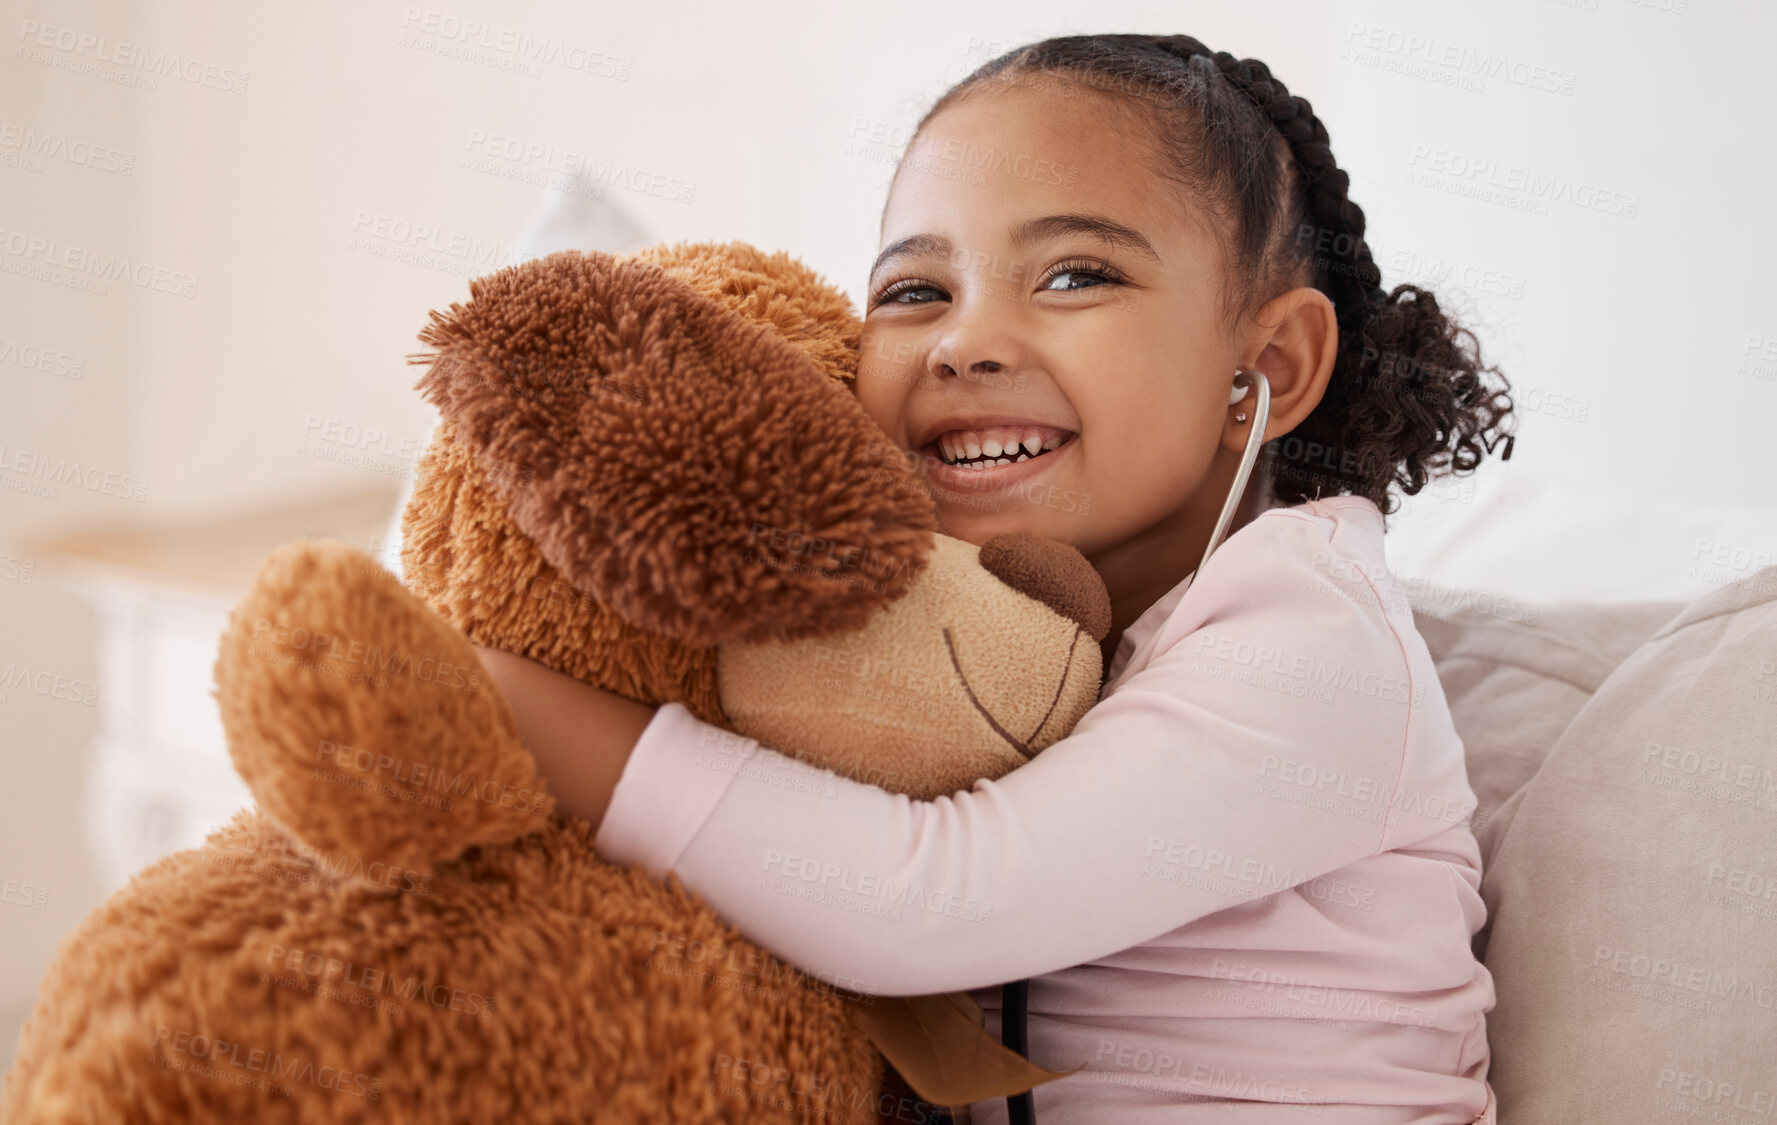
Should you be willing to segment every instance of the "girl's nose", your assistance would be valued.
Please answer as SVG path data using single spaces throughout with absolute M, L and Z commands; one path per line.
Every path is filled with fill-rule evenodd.
M 1105 584 L 1084 556 L 1071 545 L 1027 532 L 1013 532 L 994 537 L 981 546 L 979 553 L 980 564 L 1006 584 L 1075 621 L 1094 641 L 1102 641 L 1109 632 L 1111 619 L 1110 599 Z

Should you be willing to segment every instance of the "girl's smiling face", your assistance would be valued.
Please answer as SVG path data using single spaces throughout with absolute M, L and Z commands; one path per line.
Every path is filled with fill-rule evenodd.
M 970 97 L 932 117 L 904 159 L 884 212 L 881 256 L 870 280 L 857 394 L 865 408 L 903 448 L 918 451 L 947 533 L 977 544 L 1005 531 L 1032 531 L 1069 542 L 1091 556 L 1163 521 L 1189 501 L 1210 468 L 1227 420 L 1238 346 L 1219 320 L 1222 250 L 1179 208 L 1172 187 L 1150 170 L 1145 140 L 1110 127 L 1102 109 L 1084 99 L 1027 87 L 989 97 Z M 959 457 L 984 461 L 995 452 L 1014 463 L 977 468 L 949 464 Z
M 1330 336 L 1321 347 L 1303 336 L 1289 362 L 1274 346 L 1278 325 L 1237 328 L 1222 316 L 1224 252 L 1202 213 L 1181 206 L 1176 186 L 1157 172 L 1154 142 L 1135 126 L 1120 127 L 1097 98 L 1030 84 L 963 99 L 930 118 L 901 163 L 883 215 L 880 256 L 869 280 L 857 396 L 867 411 L 903 449 L 916 451 L 946 533 L 976 544 L 1010 530 L 1035 532 L 1076 545 L 1119 590 L 1108 569 L 1142 571 L 1141 585 L 1176 583 L 1194 566 L 1227 494 L 1248 430 L 1227 401 L 1237 367 L 1257 366 L 1273 380 L 1272 439 L 1287 431 L 1321 396 L 1337 342 L 1331 304 L 1319 295 Z M 1289 391 L 1290 367 L 1320 367 L 1327 369 Z M 1119 568 L 1110 557 L 1132 550 L 1151 561 Z M 1010 460 L 978 469 L 955 461 Z M 1153 574 L 1157 553 L 1171 560 Z

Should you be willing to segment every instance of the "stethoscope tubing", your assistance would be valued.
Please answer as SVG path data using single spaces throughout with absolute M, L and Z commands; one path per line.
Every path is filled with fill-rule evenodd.
M 1197 568 L 1187 578 L 1187 590 L 1226 534 L 1240 503 L 1262 446 L 1269 419 L 1270 393 L 1268 378 L 1261 372 L 1249 369 L 1237 373 L 1235 380 L 1237 387 L 1244 378 L 1248 386 L 1256 388 L 1256 400 L 1252 409 L 1253 420 L 1234 480 Z M 1028 1059 L 1028 978 L 1002 985 L 1002 1042 L 1009 1049 Z M 1009 1125 L 1035 1125 L 1034 1090 L 1007 1096 Z

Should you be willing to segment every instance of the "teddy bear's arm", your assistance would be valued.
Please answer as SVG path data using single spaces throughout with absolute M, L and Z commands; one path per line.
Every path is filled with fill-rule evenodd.
M 397 867 L 421 877 L 473 845 L 506 841 L 540 829 L 554 810 L 554 800 L 517 735 L 514 718 L 465 637 L 369 558 L 343 543 L 320 540 L 288 543 L 267 558 L 222 636 L 215 671 L 219 709 L 231 756 L 263 811 L 307 846 L 357 862 Z

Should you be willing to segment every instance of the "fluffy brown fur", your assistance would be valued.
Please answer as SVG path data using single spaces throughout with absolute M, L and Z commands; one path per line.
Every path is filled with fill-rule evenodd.
M 781 328 L 826 328 L 820 318 L 788 314 L 788 297 L 773 305 L 770 274 L 748 277 L 750 295 L 740 306 L 763 318 L 757 321 L 693 290 L 672 273 L 650 263 L 571 253 L 553 256 L 548 268 L 507 270 L 474 283 L 472 302 L 437 315 L 420 338 L 440 350 L 420 386 L 482 467 L 497 476 L 514 521 L 562 575 L 629 623 L 701 647 L 737 640 L 791 639 L 858 628 L 904 590 L 936 529 L 932 502 L 909 467 L 892 476 L 860 462 L 851 452 L 881 435 L 854 397 Z M 777 568 L 767 556 L 770 529 L 786 529 L 859 550 L 882 580 L 864 588 L 828 581 L 818 567 Z M 699 276 L 719 291 L 705 260 Z
M 675 699 L 723 726 L 716 642 L 849 634 L 904 596 L 931 548 L 934 512 L 913 477 L 852 468 L 846 442 L 881 439 L 843 387 L 856 363 L 857 323 L 843 297 L 788 256 L 711 244 L 657 248 L 629 260 L 567 253 L 477 280 L 470 303 L 436 316 L 422 338 L 436 349 L 422 386 L 444 415 L 404 518 L 407 588 L 342 543 L 296 543 L 275 552 L 230 620 L 215 670 L 230 754 L 260 803 L 194 849 L 153 864 L 84 921 L 50 967 L 0 1098 L 0 1119 L 12 1122 L 544 1122 L 871 1121 L 883 1064 L 836 995 L 750 945 L 684 889 L 600 861 L 587 823 L 560 815 L 468 641 L 506 649 L 649 703 Z M 1006 594 L 1063 649 L 1055 672 L 1021 690 L 1017 667 L 971 666 L 970 688 L 1004 716 L 1041 715 L 1038 731 L 1070 727 L 1084 703 L 1057 712 L 1055 684 L 1096 683 L 1096 647 L 1070 643 L 1104 595 L 1053 580 L 1072 565 L 1004 560 L 1051 595 Z M 879 579 L 845 583 L 775 564 L 756 523 L 841 539 L 885 561 Z

